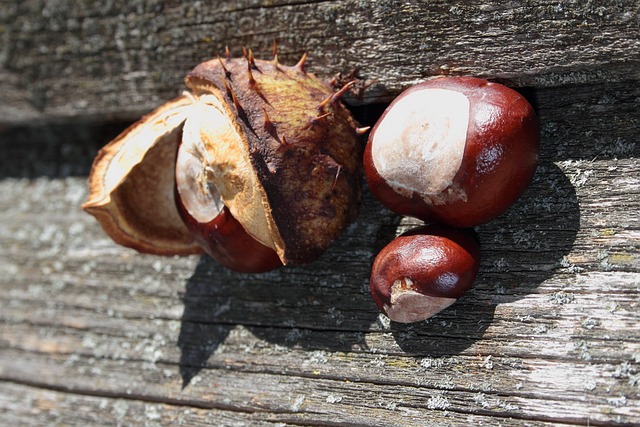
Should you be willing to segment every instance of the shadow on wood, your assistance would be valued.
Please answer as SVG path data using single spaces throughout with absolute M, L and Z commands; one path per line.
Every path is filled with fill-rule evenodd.
M 109 141 L 115 137 L 131 123 L 121 122 L 100 123 L 79 121 L 69 123 L 49 124 L 30 126 L 21 126 L 0 130 L 0 150 L 2 154 L 0 161 L 0 179 L 9 178 L 31 178 L 44 177 L 53 178 L 88 175 L 94 158 L 98 150 Z
M 183 298 L 184 308 L 178 345 L 181 351 L 180 368 L 184 388 L 200 370 L 207 367 L 209 358 L 223 343 L 231 331 L 237 327 L 243 328 L 262 340 L 278 346 L 299 347 L 309 350 L 326 350 L 334 352 L 348 352 L 355 349 L 368 350 L 365 335 L 378 318 L 378 312 L 368 294 L 368 278 L 373 257 L 395 234 L 399 218 L 374 201 L 367 192 L 360 217 L 330 249 L 322 258 L 308 266 L 288 266 L 272 272 L 255 275 L 235 273 L 225 269 L 206 256 L 202 257 L 186 286 Z
M 376 253 L 395 236 L 400 219 L 382 207 L 365 191 L 363 211 L 359 219 L 322 259 L 310 266 L 285 268 L 276 272 L 252 276 L 233 273 L 225 270 L 206 257 L 202 258 L 188 282 L 183 297 L 184 308 L 178 345 L 181 351 L 180 368 L 184 387 L 202 369 L 207 367 L 211 355 L 220 350 L 228 336 L 238 325 L 264 341 L 281 346 L 344 352 L 367 348 L 366 334 L 381 329 L 392 334 L 398 346 L 408 355 L 438 357 L 458 354 L 480 339 L 493 320 L 497 301 L 514 301 L 532 293 L 562 265 L 564 257 L 571 249 L 579 228 L 580 216 L 575 190 L 555 161 L 592 155 L 576 148 L 584 145 L 572 143 L 579 130 L 562 124 L 571 118 L 572 107 L 569 114 L 546 117 L 544 122 L 542 162 L 533 184 L 520 201 L 501 217 L 478 229 L 483 258 L 480 276 L 473 290 L 450 309 L 427 321 L 412 325 L 379 325 L 378 312 L 368 295 L 369 268 Z M 62 177 L 86 174 L 96 150 L 125 125 L 79 125 L 53 125 L 5 130 L 0 136 L 0 147 L 6 148 L 0 169 L 1 177 Z M 373 124 L 384 108 L 380 105 L 355 108 L 354 113 L 364 125 Z M 556 112 L 556 98 L 542 92 L 540 101 L 535 93 L 527 93 L 533 105 Z M 630 96 L 624 92 L 607 92 L 609 86 L 583 96 L 621 99 Z M 625 154 L 617 146 L 597 148 L 600 155 Z M 33 146 L 34 141 L 45 141 L 46 149 L 40 150 Z M 597 117 L 596 110 L 587 113 Z
M 222 347 L 230 332 L 239 325 L 263 341 L 280 346 L 337 352 L 373 350 L 367 345 L 366 334 L 381 328 L 391 332 L 397 344 L 408 356 L 437 358 L 457 355 L 482 338 L 493 319 L 496 306 L 496 293 L 503 301 L 511 301 L 526 297 L 555 272 L 571 249 L 579 226 L 580 215 L 575 190 L 561 170 L 550 161 L 541 165 L 533 184 L 520 201 L 503 216 L 477 230 L 483 257 L 479 278 L 474 289 L 451 308 L 426 321 L 408 325 L 394 323 L 380 326 L 378 313 L 368 295 L 368 277 L 373 256 L 396 234 L 398 218 L 382 209 L 367 194 L 362 216 L 347 234 L 320 260 L 311 266 L 287 267 L 279 271 L 253 276 L 229 272 L 207 257 L 202 257 L 192 277 L 188 280 L 183 298 L 184 308 L 178 345 L 181 351 L 180 368 L 184 388 L 201 369 L 209 367 L 208 361 L 212 354 Z M 359 245 L 353 239 L 363 241 L 362 247 L 374 248 L 359 260 L 344 259 L 349 250 Z M 372 218 L 378 218 L 381 225 L 371 228 Z
M 261 340 L 280 346 L 347 352 L 357 349 L 368 350 L 366 335 L 380 319 L 368 293 L 368 277 L 373 257 L 397 232 L 399 218 L 384 209 L 365 191 L 363 213 L 344 238 L 340 239 L 323 258 L 311 266 L 287 267 L 278 271 L 255 276 L 239 274 L 225 270 L 207 257 L 202 257 L 194 273 L 187 283 L 183 300 L 185 305 L 178 345 L 181 350 L 180 368 L 184 388 L 200 370 L 207 367 L 210 356 L 223 345 L 228 334 L 239 324 Z M 503 301 L 517 300 L 531 293 L 557 270 L 572 247 L 579 227 L 580 215 L 575 190 L 567 178 L 553 162 L 546 161 L 541 164 L 533 184 L 520 201 L 501 217 L 477 229 L 483 258 L 479 277 L 474 289 L 454 306 L 427 321 L 409 325 L 393 324 L 381 327 L 390 330 L 397 344 L 407 355 L 432 358 L 457 355 L 481 338 L 493 319 L 497 293 Z M 357 246 L 365 248 L 364 256 L 349 254 Z
M 284 268 L 278 271 L 256 276 L 238 274 L 224 270 L 207 257 L 203 257 L 187 284 L 183 300 L 185 305 L 178 345 L 181 351 L 180 368 L 184 388 L 201 369 L 207 368 L 209 357 L 220 348 L 233 329 L 240 325 L 262 340 L 279 346 L 347 352 L 357 349 L 368 350 L 366 336 L 379 320 L 378 312 L 368 296 L 368 280 L 371 264 L 378 251 L 398 233 L 399 218 L 379 205 L 365 189 L 362 213 L 347 235 L 338 241 L 322 259 L 310 266 Z M 441 357 L 459 354 L 479 340 L 493 320 L 497 293 L 502 299 L 511 301 L 525 297 L 555 272 L 571 249 L 579 228 L 580 216 L 575 189 L 557 165 L 553 164 L 553 153 L 543 152 L 540 166 L 532 185 L 517 204 L 502 216 L 477 229 L 483 258 L 480 274 L 474 289 L 454 306 L 427 321 L 408 325 L 392 323 L 378 327 L 391 332 L 398 346 L 408 355 L 419 357 Z M 383 109 L 381 104 L 370 109 L 360 108 L 353 112 L 363 125 L 373 124 Z M 362 247 L 366 256 L 350 259 L 349 254 L 356 247 Z M 539 106 L 534 93 L 525 92 L 534 106 Z
M 531 186 L 518 203 L 503 215 L 493 221 L 477 228 L 481 247 L 481 268 L 474 288 L 451 308 L 424 322 L 406 325 L 393 323 L 391 328 L 397 343 L 408 354 L 421 357 L 435 357 L 456 355 L 481 338 L 492 321 L 497 302 L 512 302 L 535 292 L 537 287 L 554 274 L 563 263 L 565 257 L 572 249 L 580 223 L 580 213 L 575 190 L 568 179 L 553 162 L 542 162 Z

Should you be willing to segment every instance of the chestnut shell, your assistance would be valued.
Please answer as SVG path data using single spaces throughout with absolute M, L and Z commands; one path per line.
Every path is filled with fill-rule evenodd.
M 160 255 L 185 255 L 203 253 L 201 249 L 177 212 L 174 199 L 176 148 L 192 102 L 189 97 L 183 95 L 164 104 L 134 123 L 98 152 L 89 175 L 89 195 L 82 208 L 95 217 L 106 233 L 117 243 L 144 253 Z
M 284 264 L 302 264 L 312 262 L 328 249 L 345 227 L 354 220 L 359 209 L 362 166 L 362 144 L 356 131 L 357 125 L 346 108 L 338 100 L 322 103 L 335 94 L 330 88 L 299 64 L 293 67 L 249 57 L 217 59 L 201 63 L 186 76 L 185 82 L 195 96 L 200 97 L 212 94 L 218 98 L 227 110 L 242 138 L 243 145 L 237 148 L 244 152 L 252 167 L 251 176 L 261 194 L 261 200 L 251 199 L 251 204 L 234 206 L 237 195 L 224 201 L 238 221 L 244 225 L 248 233 L 257 238 L 257 233 L 248 226 L 247 215 L 255 218 L 258 205 L 266 215 L 268 228 L 274 247 Z
M 94 215 L 105 231 L 115 242 L 142 252 L 163 255 L 182 255 L 202 253 L 200 232 L 193 232 L 178 212 L 174 190 L 177 147 L 188 128 L 188 137 L 201 140 L 207 169 L 213 170 L 211 184 L 218 188 L 223 203 L 250 236 L 275 251 L 283 264 L 299 264 L 312 262 L 324 253 L 347 225 L 356 218 L 360 203 L 362 146 L 356 123 L 339 100 L 343 90 L 337 92 L 305 70 L 306 55 L 293 68 L 271 61 L 256 60 L 250 51 L 242 58 L 221 58 L 207 61 L 195 67 L 184 79 L 189 91 L 148 114 L 100 150 L 94 162 L 89 178 L 90 193 L 82 208 Z M 212 108 L 226 120 L 223 130 L 207 114 Z M 234 135 L 232 143 L 220 144 L 220 135 Z

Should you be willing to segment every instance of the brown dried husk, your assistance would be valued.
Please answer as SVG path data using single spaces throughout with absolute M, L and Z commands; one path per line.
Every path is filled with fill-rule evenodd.
M 196 97 L 211 95 L 221 100 L 231 117 L 235 117 L 234 123 L 243 143 L 236 147 L 252 166 L 249 174 L 245 174 L 243 181 L 249 191 L 260 190 L 261 206 L 254 198 L 242 197 L 244 189 L 231 193 L 224 201 L 249 234 L 266 245 L 274 248 L 284 263 L 306 263 L 314 260 L 326 250 L 348 223 L 354 219 L 359 207 L 362 145 L 356 130 L 357 125 L 349 113 L 339 101 L 320 104 L 334 92 L 313 75 L 305 71 L 302 65 L 288 67 L 277 63 L 243 58 L 233 59 L 228 58 L 208 61 L 197 66 L 186 78 L 186 83 Z M 252 225 L 261 212 L 265 214 L 272 243 L 261 240 Z M 244 205 L 242 200 L 254 200 Z
M 163 105 L 131 126 L 100 150 L 94 161 L 89 178 L 89 196 L 82 209 L 95 216 L 107 234 L 117 243 L 143 252 L 161 255 L 184 255 L 202 252 L 192 235 L 181 219 L 176 208 L 174 196 L 175 164 L 176 153 L 184 122 L 192 103 L 189 97 L 181 96 Z
M 213 181 L 225 204 L 252 237 L 276 251 L 283 262 L 295 264 L 311 262 L 321 255 L 355 217 L 359 207 L 362 145 L 349 112 L 338 102 L 320 103 L 332 95 L 333 91 L 305 70 L 302 63 L 294 68 L 275 63 L 244 58 L 215 60 L 200 64 L 185 79 L 192 93 L 165 104 L 130 128 L 104 148 L 97 157 L 90 178 L 91 195 L 83 207 L 96 217 L 110 236 L 117 242 L 144 252 L 160 254 L 185 254 L 200 251 L 190 234 L 180 219 L 175 205 L 174 174 L 176 151 L 184 128 L 184 138 L 198 138 L 206 148 L 208 165 L 214 172 Z M 212 125 L 206 118 L 211 107 L 228 119 L 228 123 Z

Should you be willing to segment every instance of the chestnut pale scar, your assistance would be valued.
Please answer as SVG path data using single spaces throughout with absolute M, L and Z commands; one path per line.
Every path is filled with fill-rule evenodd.
M 415 193 L 427 196 L 440 194 L 451 184 L 462 163 L 469 119 L 469 100 L 464 94 L 451 90 L 429 88 L 415 91 L 398 100 L 380 122 L 372 141 L 372 158 L 377 171 L 395 191 L 408 197 Z M 465 197 L 456 192 L 453 197 Z

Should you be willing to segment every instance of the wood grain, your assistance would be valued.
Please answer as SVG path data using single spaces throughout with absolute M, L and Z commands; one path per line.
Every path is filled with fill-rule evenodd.
M 401 89 L 435 74 L 464 74 L 499 79 L 515 86 L 551 87 L 561 85 L 612 82 L 640 79 L 640 7 L 636 0 L 610 0 L 606 2 L 548 1 L 509 2 L 478 0 L 464 2 L 428 1 L 283 0 L 275 1 L 250 0 L 219 2 L 165 2 L 154 0 L 117 1 L 98 3 L 58 0 L 53 2 L 5 0 L 6 6 L 0 10 L 0 87 L 4 100 L 0 107 L 0 126 L 13 123 L 81 117 L 106 120 L 116 117 L 131 119 L 174 97 L 183 89 L 182 76 L 201 61 L 223 54 L 226 45 L 238 56 L 242 46 L 252 48 L 258 57 L 271 57 L 273 41 L 278 40 L 280 61 L 292 64 L 307 50 L 310 54 L 310 68 L 325 79 L 358 68 L 363 78 L 374 84 L 361 102 L 369 103 L 394 96 Z
M 304 425 L 377 426 L 471 425 L 542 426 L 562 425 L 631 426 L 640 424 L 640 145 L 638 2 L 470 2 L 240 1 L 215 4 L 145 1 L 95 3 L 26 1 L 0 6 L 0 87 L 5 97 L 0 112 L 0 425 L 192 425 L 259 426 Z M 539 112 L 542 134 L 541 162 L 533 183 L 519 202 L 501 217 L 476 229 L 481 244 L 482 268 L 473 289 L 453 306 L 428 321 L 412 325 L 395 324 L 379 314 L 368 293 L 369 268 L 376 253 L 395 236 L 419 222 L 389 213 L 366 190 L 360 217 L 318 262 L 253 276 L 231 273 L 205 257 L 172 258 L 142 255 L 114 244 L 79 206 L 87 195 L 86 176 L 96 151 L 139 114 L 177 93 L 185 70 L 225 47 L 251 46 L 262 57 L 270 54 L 273 38 L 279 39 L 281 60 L 292 64 L 307 48 L 312 54 L 309 68 L 326 77 L 358 67 L 365 79 L 378 81 L 364 98 L 347 100 L 362 124 L 374 123 L 389 96 L 427 76 L 445 72 L 484 75 L 514 85 L 525 94 Z

